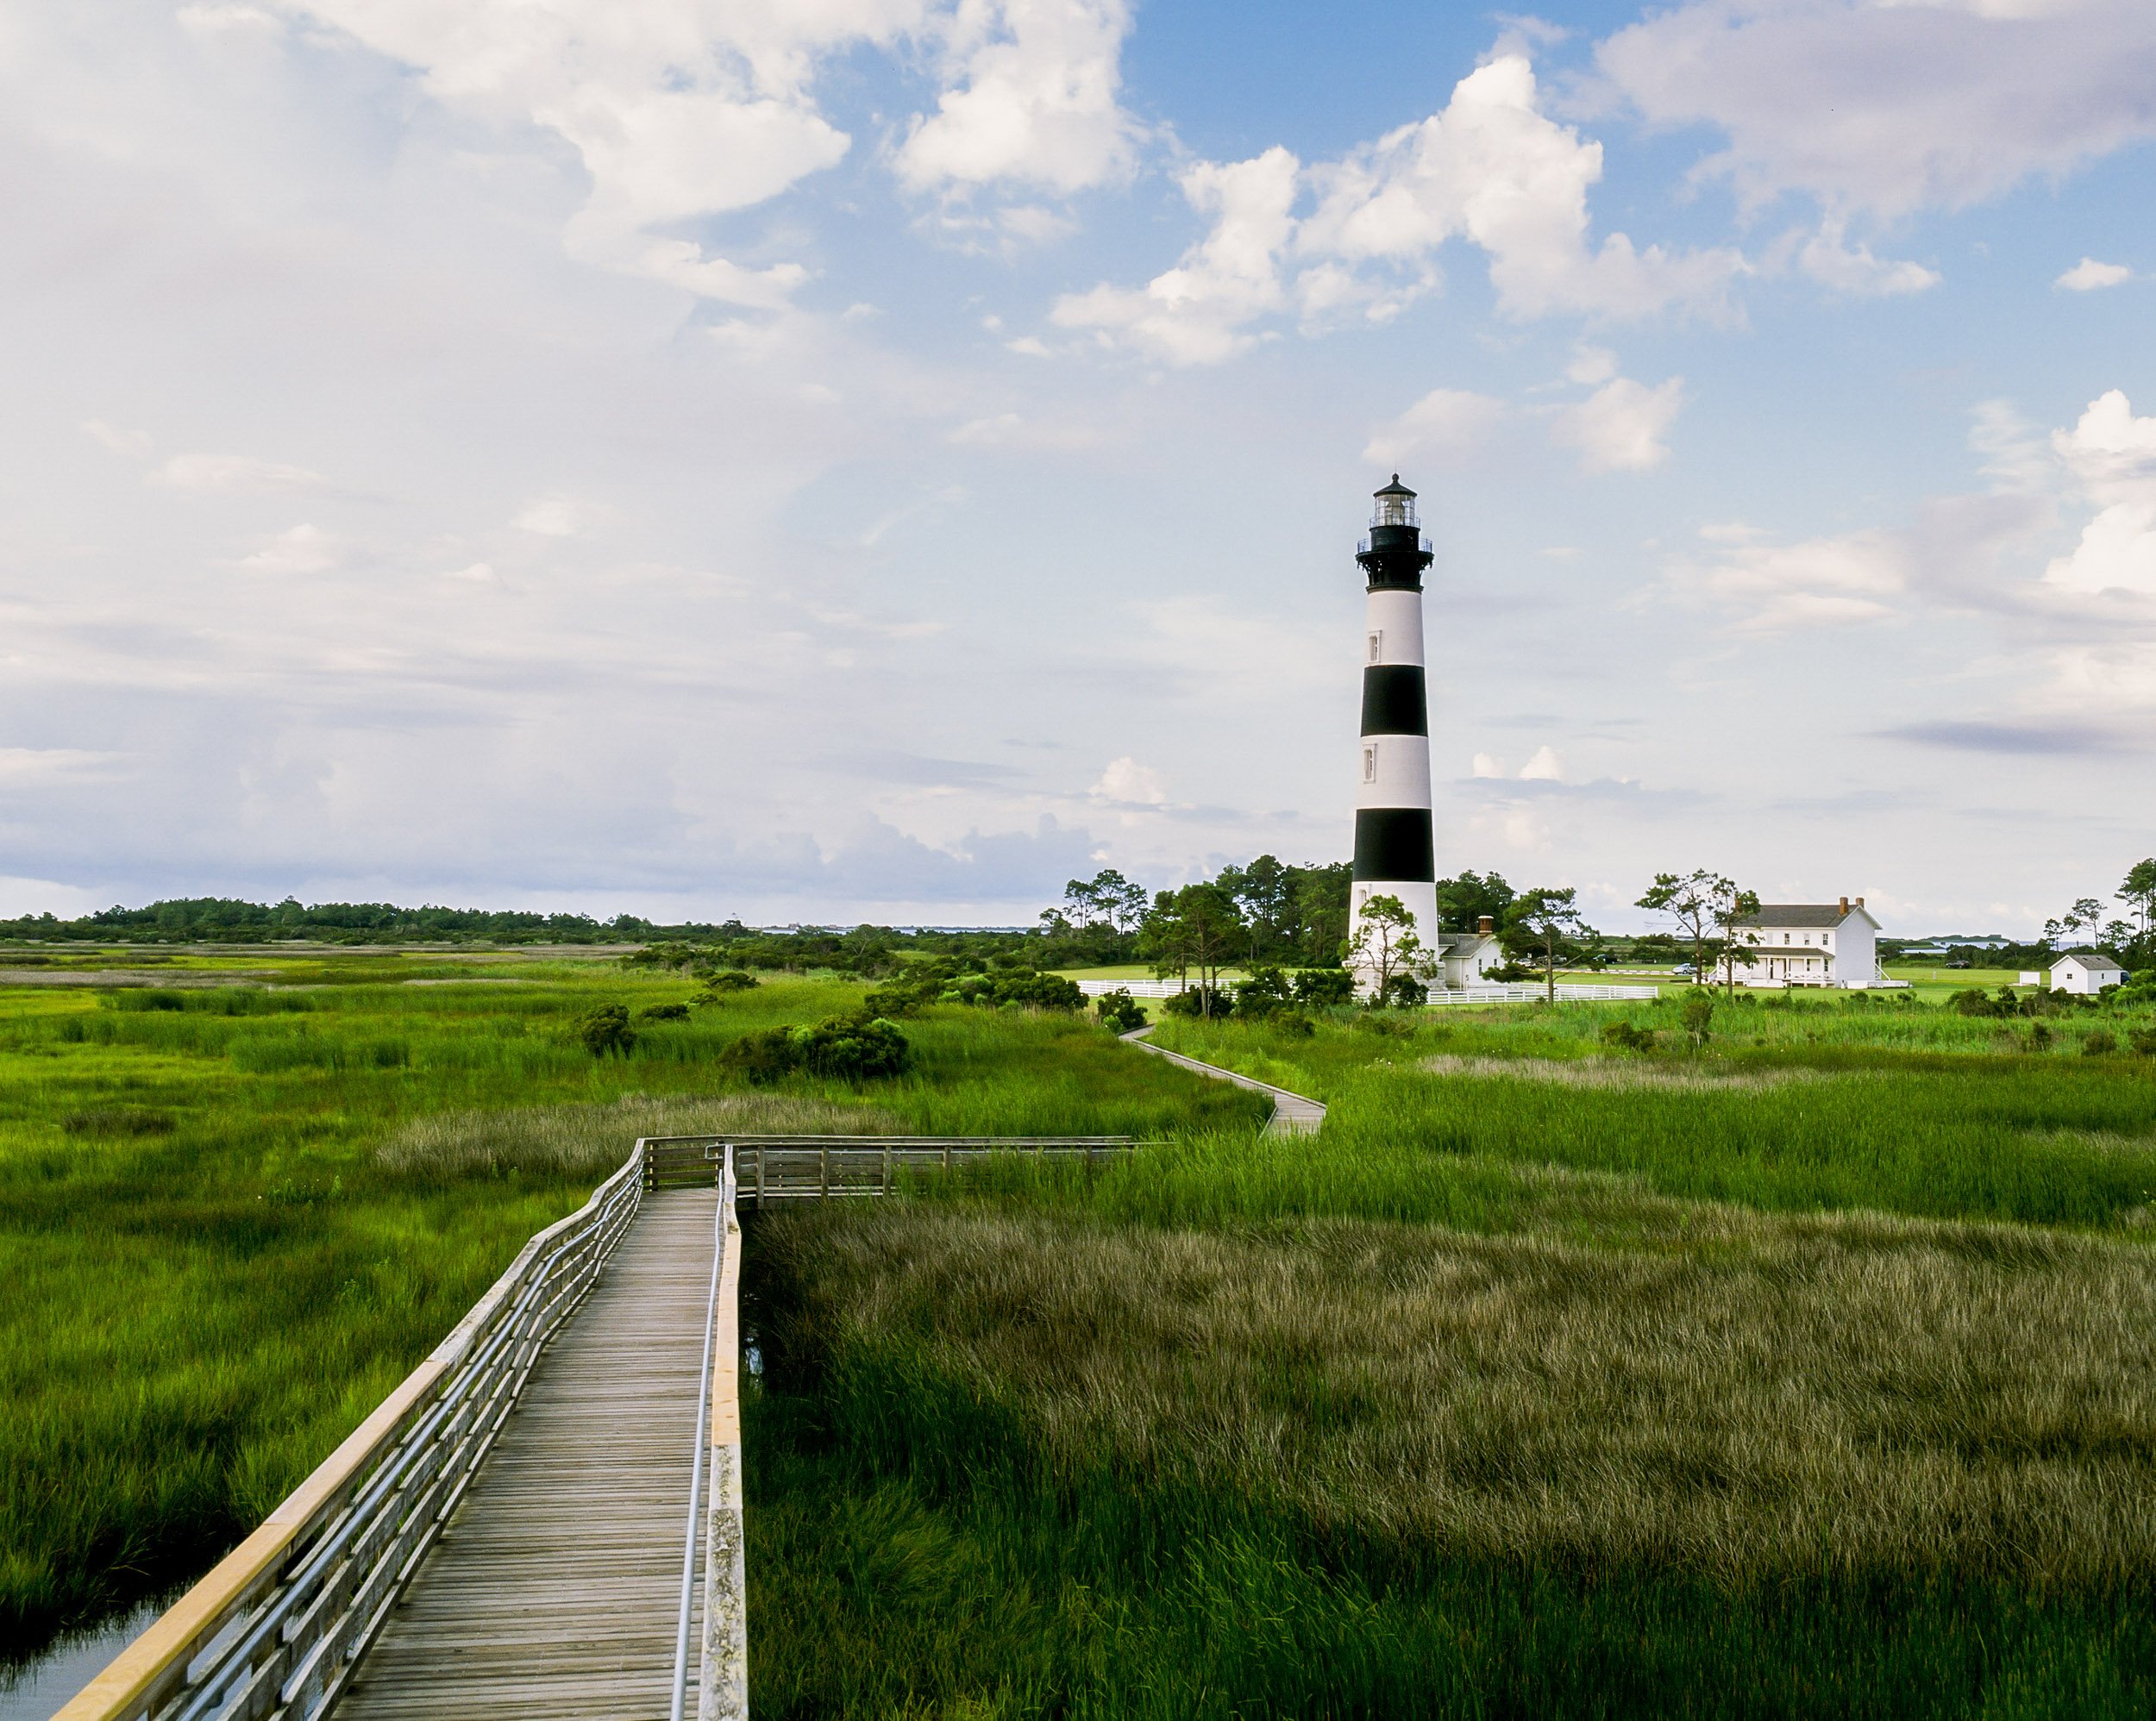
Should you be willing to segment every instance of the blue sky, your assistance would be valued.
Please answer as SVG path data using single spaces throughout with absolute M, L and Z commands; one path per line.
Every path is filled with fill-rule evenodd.
M 1895 930 L 2029 929 L 2148 853 L 2156 688 L 2155 13 L 2140 0 L 1729 0 L 1498 13 L 1069 0 L 202 0 L 191 4 L 22 5 L 0 22 L 0 910 L 66 909 L 182 892 L 421 898 L 765 919 L 1022 919 L 1103 863 L 1163 886 L 1267 848 L 1300 861 L 1342 857 L 1350 839 L 1360 588 L 1351 558 L 1371 491 L 1395 466 L 1420 491 L 1439 558 L 1430 593 L 1439 863 L 1573 886 L 1616 928 L 1652 872 L 1713 865 L 1777 900 L 1864 893 Z

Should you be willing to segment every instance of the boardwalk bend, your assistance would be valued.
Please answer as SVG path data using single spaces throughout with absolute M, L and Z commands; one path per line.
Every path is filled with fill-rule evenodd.
M 60 1711 L 56 1721 L 392 1721 L 393 1718 L 734 1721 L 747 1715 L 746 1590 L 738 1392 L 739 1204 L 878 1196 L 904 1180 L 1001 1151 L 1095 1164 L 1133 1148 L 1128 1137 L 955 1138 L 732 1136 L 642 1139 L 580 1211 L 537 1235 L 452 1333 L 267 1519 Z M 1275 1096 L 1275 1131 L 1314 1129 L 1321 1106 L 1146 1045 L 1143 1049 Z

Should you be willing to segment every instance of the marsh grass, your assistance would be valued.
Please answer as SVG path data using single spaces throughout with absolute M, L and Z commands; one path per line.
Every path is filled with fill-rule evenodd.
M 1180 1230 L 968 1201 L 772 1214 L 751 1230 L 767 1394 L 752 1406 L 749 1464 L 757 1711 L 773 1714 L 2133 1713 L 2149 1699 L 2156 1645 L 2144 1605 L 2156 1568 L 2156 1272 L 2140 1250 L 2024 1230 L 1857 1217 L 1782 1217 L 1653 1197 L 1624 1179 L 1527 1172 L 1505 1236 L 1334 1218 Z
M 953 1011 L 909 1025 L 924 1052 L 917 1079 L 861 1089 L 800 1082 L 753 1094 L 728 1092 L 717 1056 L 740 1033 L 856 1009 L 862 987 L 786 979 L 641 1034 L 631 1056 L 596 1059 L 576 1041 L 575 1025 L 597 1003 L 686 1003 L 693 988 L 589 962 L 427 963 L 398 959 L 294 960 L 262 985 L 258 955 L 245 985 L 168 994 L 179 1005 L 139 1004 L 147 992 L 21 986 L 0 990 L 0 1657 L 32 1651 L 58 1627 L 87 1622 L 194 1576 L 255 1523 L 444 1335 L 532 1233 L 575 1208 L 641 1134 L 720 1129 L 874 1130 L 1169 1132 L 1252 1120 L 1262 1111 L 1074 1024 Z

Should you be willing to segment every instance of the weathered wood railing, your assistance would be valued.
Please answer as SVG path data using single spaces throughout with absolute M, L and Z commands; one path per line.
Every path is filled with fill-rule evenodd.
M 541 1349 L 590 1287 L 603 1261 L 637 1214 L 646 1187 L 646 1145 L 640 1141 L 624 1165 L 597 1189 L 584 1208 L 535 1236 L 454 1330 L 267 1519 L 64 1707 L 54 1721 L 310 1721 L 325 1712 L 454 1507 L 511 1411 Z
M 761 1205 L 767 1201 L 874 1196 L 891 1193 L 903 1173 L 948 1170 L 994 1155 L 1007 1154 L 1101 1165 L 1142 1145 L 1127 1136 L 1043 1136 L 1024 1137 L 889 1136 L 736 1134 L 650 1139 L 650 1186 L 712 1186 L 722 1162 L 730 1164 L 740 1198 Z

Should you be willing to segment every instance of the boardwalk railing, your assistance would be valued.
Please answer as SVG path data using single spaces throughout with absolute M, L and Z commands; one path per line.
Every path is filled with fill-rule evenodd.
M 892 1192 L 901 1173 L 949 1170 L 967 1161 L 1000 1153 L 1101 1165 L 1142 1145 L 1126 1136 L 1006 1137 L 715 1135 L 651 1139 L 649 1142 L 650 1187 L 711 1186 L 728 1167 L 740 1198 L 762 1205 L 766 1201 L 883 1195 Z
M 311 1721 L 328 1709 L 456 1505 L 511 1410 L 543 1345 L 573 1311 L 639 1210 L 645 1187 L 645 1143 L 640 1141 L 624 1165 L 597 1189 L 585 1208 L 536 1236 L 454 1330 L 267 1519 L 64 1707 L 54 1721 Z

